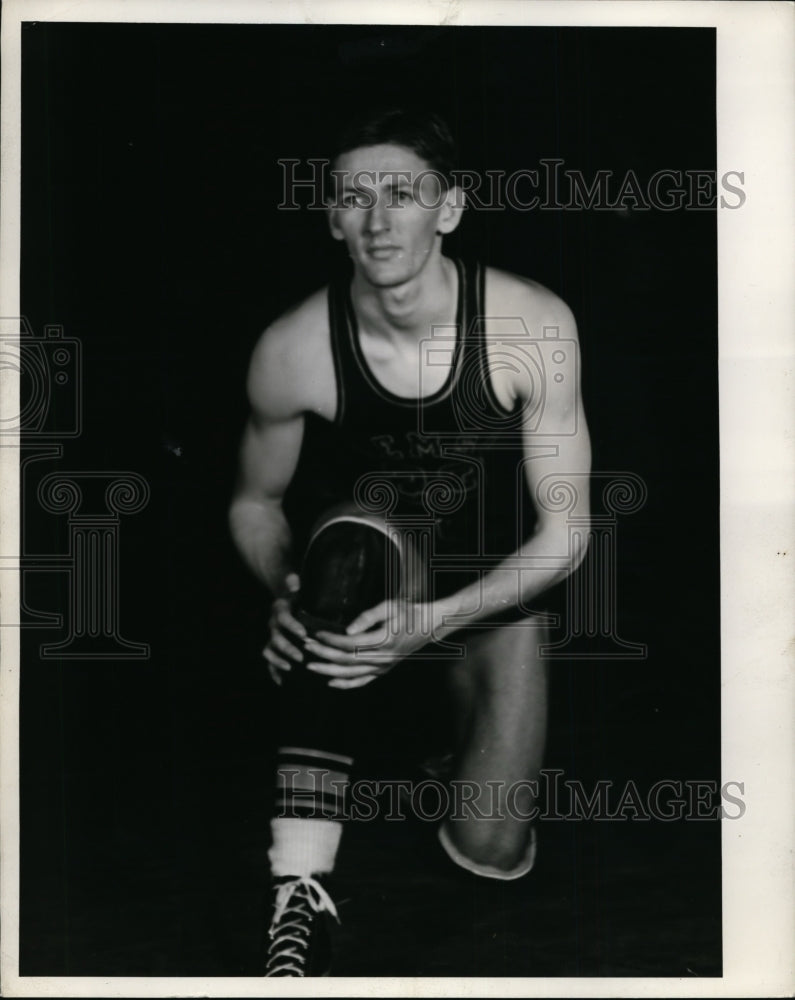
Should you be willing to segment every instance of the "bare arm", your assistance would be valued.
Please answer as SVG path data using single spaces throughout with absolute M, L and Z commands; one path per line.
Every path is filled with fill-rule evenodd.
M 291 662 L 303 662 L 301 647 L 307 631 L 291 614 L 289 595 L 298 590 L 300 584 L 292 562 L 292 539 L 282 502 L 297 465 L 303 438 L 304 421 L 290 348 L 289 332 L 278 328 L 265 332 L 253 354 L 248 377 L 248 390 L 251 412 L 242 441 L 238 482 L 229 510 L 229 521 L 232 537 L 243 558 L 260 581 L 266 585 L 274 598 L 269 621 L 270 637 L 263 651 L 272 679 L 281 685 L 281 673 L 291 670 Z
M 304 420 L 293 384 L 286 337 L 279 331 L 270 331 L 263 336 L 253 355 L 248 378 L 248 392 L 251 405 L 251 413 L 242 441 L 239 478 L 229 512 L 229 520 L 232 537 L 243 558 L 255 574 L 277 598 L 290 590 L 286 580 L 293 571 L 290 530 L 282 507 L 283 497 L 295 471 L 303 437 Z
M 570 552 L 569 518 L 573 509 L 580 529 L 574 539 L 587 537 L 590 513 L 588 483 L 591 463 L 590 437 L 583 410 L 578 375 L 580 365 L 571 368 L 562 382 L 556 382 L 549 371 L 546 376 L 542 438 L 536 438 L 530 425 L 536 403 L 531 397 L 532 385 L 521 377 L 527 366 L 518 363 L 514 390 L 525 410 L 523 437 L 526 481 L 538 516 L 535 531 L 520 548 L 480 581 L 440 601 L 435 620 L 444 622 L 436 631 L 437 638 L 448 634 L 465 622 L 476 622 L 508 607 L 525 606 L 550 587 L 564 580 L 581 563 L 586 549 L 581 543 Z M 577 325 L 568 307 L 548 292 L 552 301 L 535 326 L 557 326 L 559 340 L 566 351 L 578 351 Z M 557 495 L 570 494 L 571 504 L 555 504 L 547 494 L 554 482 Z M 517 342 L 514 346 L 519 363 L 523 351 L 533 351 L 533 339 L 528 337 L 526 343 Z M 542 456 L 535 452 L 539 445 L 553 445 L 555 454 Z M 566 384 L 566 378 L 574 378 L 574 384 Z

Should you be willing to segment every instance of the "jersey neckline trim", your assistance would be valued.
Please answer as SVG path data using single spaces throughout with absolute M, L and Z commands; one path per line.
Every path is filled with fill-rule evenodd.
M 499 415 L 509 417 L 514 417 L 521 406 L 521 402 L 517 399 L 512 407 L 505 406 L 498 397 L 493 382 L 493 377 L 490 367 L 488 351 L 489 346 L 488 342 L 485 318 L 485 299 L 486 267 L 482 266 L 478 268 L 478 301 L 480 310 L 484 313 L 479 325 L 479 341 L 478 348 L 481 378 L 487 396 L 489 401 Z
M 456 268 L 458 281 L 455 325 L 456 331 L 456 342 L 450 369 L 444 382 L 437 390 L 425 396 L 401 396 L 386 388 L 374 375 L 361 347 L 358 323 L 352 303 L 349 283 L 345 284 L 343 305 L 346 321 L 346 331 L 349 343 L 362 376 L 373 391 L 388 402 L 407 407 L 425 406 L 442 401 L 450 395 L 460 368 L 460 360 L 466 335 L 465 303 L 466 299 L 466 275 L 461 260 L 451 257 Z

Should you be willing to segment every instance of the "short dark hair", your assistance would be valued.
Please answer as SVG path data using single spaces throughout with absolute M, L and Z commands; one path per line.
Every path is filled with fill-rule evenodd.
M 456 167 L 457 153 L 454 139 L 444 119 L 435 112 L 416 109 L 388 108 L 369 112 L 349 123 L 342 131 L 333 150 L 332 165 L 341 154 L 363 147 L 384 144 L 394 144 L 410 149 L 427 162 L 432 169 L 440 174 L 448 184 L 454 184 L 453 171 Z

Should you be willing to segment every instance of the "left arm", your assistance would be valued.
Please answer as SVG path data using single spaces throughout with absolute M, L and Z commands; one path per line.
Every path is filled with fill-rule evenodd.
M 462 624 L 477 622 L 509 607 L 525 606 L 546 590 L 562 581 L 579 566 L 585 554 L 584 545 L 569 552 L 569 514 L 575 509 L 580 531 L 576 537 L 587 537 L 590 514 L 588 479 L 591 463 L 590 436 L 583 411 L 579 378 L 579 364 L 572 366 L 561 382 L 556 382 L 550 371 L 546 373 L 544 408 L 544 442 L 555 446 L 555 454 L 550 456 L 534 455 L 537 443 L 530 425 L 536 402 L 532 397 L 533 388 L 521 357 L 523 350 L 532 349 L 533 339 L 528 337 L 525 345 L 520 341 L 513 345 L 517 358 L 514 392 L 525 412 L 523 431 L 524 468 L 530 496 L 538 515 L 535 531 L 515 552 L 479 581 L 438 602 L 435 617 L 438 623 L 434 638 L 443 638 Z M 558 340 L 567 352 L 579 350 L 576 324 L 569 308 L 556 297 L 541 316 L 539 326 L 558 327 Z M 545 479 L 554 484 L 557 495 L 571 494 L 571 503 L 564 505 L 538 503 Z M 575 379 L 574 384 L 567 384 L 567 379 Z

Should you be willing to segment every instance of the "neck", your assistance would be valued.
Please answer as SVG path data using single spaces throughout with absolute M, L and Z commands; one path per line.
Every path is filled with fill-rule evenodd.
M 450 322 L 455 316 L 456 271 L 454 263 L 440 254 L 430 260 L 420 273 L 405 283 L 396 286 L 382 287 L 371 285 L 356 271 L 351 288 L 353 305 L 360 324 L 367 332 L 389 337 L 409 336 L 419 331 L 420 336 L 427 336 L 429 327 L 435 323 Z

